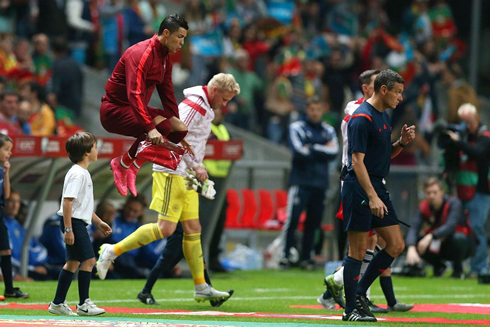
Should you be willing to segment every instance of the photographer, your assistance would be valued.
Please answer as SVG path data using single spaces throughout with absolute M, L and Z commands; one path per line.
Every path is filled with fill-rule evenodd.
M 468 210 L 470 222 L 479 242 L 475 255 L 471 261 L 471 276 L 477 276 L 485 266 L 487 257 L 487 240 L 485 232 L 485 225 L 490 209 L 490 191 L 489 174 L 490 152 L 490 132 L 486 126 L 480 123 L 480 118 L 474 105 L 466 103 L 460 106 L 458 110 L 458 115 L 462 121 L 461 127 L 458 132 L 447 130 L 446 132 L 449 137 L 444 147 L 446 150 L 446 163 L 450 163 L 453 168 L 453 177 L 456 184 L 458 197 L 463 203 L 464 208 Z
M 441 276 L 446 268 L 444 261 L 448 260 L 453 262 L 453 272 L 451 277 L 456 278 L 461 278 L 464 276 L 463 271 L 462 261 L 470 256 L 472 249 L 472 240 L 470 237 L 471 231 L 468 227 L 463 212 L 461 201 L 454 197 L 445 195 L 442 186 L 441 181 L 435 178 L 429 178 L 424 184 L 424 189 L 425 199 L 419 204 L 419 213 L 407 235 L 406 242 L 408 248 L 407 252 L 406 263 L 410 266 L 418 265 L 421 261 L 421 257 L 434 267 L 434 276 Z

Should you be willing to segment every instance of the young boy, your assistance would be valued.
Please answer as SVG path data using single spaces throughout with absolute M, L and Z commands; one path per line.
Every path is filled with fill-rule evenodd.
M 102 221 L 94 212 L 93 186 L 90 174 L 87 169 L 90 164 L 97 160 L 98 151 L 96 138 L 92 133 L 80 132 L 70 137 L 66 144 L 66 149 L 70 159 L 74 164 L 65 176 L 61 205 L 58 215 L 63 216 L 61 227 L 66 245 L 66 263 L 60 273 L 55 297 L 49 306 L 49 312 L 54 314 L 71 316 L 75 315 L 92 316 L 103 314 L 105 310 L 96 306 L 89 298 L 89 289 L 92 271 L 95 264 L 95 256 L 86 226 L 93 222 L 105 235 L 109 235 L 112 231 L 109 225 Z M 73 276 L 78 268 L 79 303 L 77 307 L 77 313 L 74 313 L 65 301 Z
M 18 288 L 13 288 L 12 270 L 10 242 L 6 225 L 5 225 L 3 209 L 5 205 L 5 199 L 10 198 L 10 180 L 9 178 L 10 164 L 8 160 L 11 155 L 13 145 L 13 141 L 9 136 L 0 133 L 0 160 L 3 164 L 3 167 L 0 167 L 0 246 L 1 270 L 3 275 L 5 287 L 4 297 L 0 295 L 0 300 L 4 300 L 6 298 L 29 298 L 29 293 L 24 293 Z

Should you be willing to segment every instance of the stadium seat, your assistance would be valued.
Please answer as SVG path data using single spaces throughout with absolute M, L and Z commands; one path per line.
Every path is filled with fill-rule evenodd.
M 242 191 L 243 209 L 241 217 L 239 220 L 239 228 L 248 228 L 252 229 L 256 227 L 256 218 L 258 209 L 256 196 L 254 190 L 244 188 Z
M 227 203 L 228 205 L 226 211 L 226 215 L 225 228 L 238 228 L 239 224 L 238 219 L 240 214 L 241 208 L 241 204 L 239 194 L 237 190 L 233 189 L 227 189 Z
M 280 223 L 284 223 L 285 222 L 287 217 L 286 212 L 287 209 L 288 195 L 287 191 L 283 190 L 275 189 L 274 192 L 276 207 L 275 205 L 276 211 L 276 218 Z
M 257 222 L 257 227 L 260 229 L 280 229 L 281 227 L 279 223 L 275 219 L 275 208 L 271 192 L 268 190 L 262 189 L 258 189 L 259 201 L 259 212 Z

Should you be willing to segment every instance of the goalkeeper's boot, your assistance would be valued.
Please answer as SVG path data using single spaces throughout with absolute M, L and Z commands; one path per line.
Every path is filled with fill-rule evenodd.
M 136 180 L 136 176 L 139 171 L 140 168 L 139 168 L 133 163 L 127 171 L 127 186 L 132 195 L 135 197 L 137 196 Z
M 96 263 L 96 267 L 97 273 L 100 279 L 103 280 L 107 277 L 107 273 L 111 265 L 117 257 L 114 253 L 114 246 L 110 244 L 103 244 L 100 248 L 99 253 L 100 255 Z
M 198 302 L 203 302 L 209 300 L 217 300 L 226 299 L 230 297 L 230 294 L 227 292 L 223 292 L 215 290 L 215 289 L 207 284 L 204 284 L 204 287 L 199 287 L 202 285 L 197 285 L 195 286 L 194 295 L 194 299 Z
M 117 157 L 112 159 L 110 163 L 110 167 L 113 173 L 114 177 L 114 183 L 118 191 L 121 195 L 126 196 L 127 194 L 127 170 L 129 170 L 125 168 L 120 164 L 121 157 Z

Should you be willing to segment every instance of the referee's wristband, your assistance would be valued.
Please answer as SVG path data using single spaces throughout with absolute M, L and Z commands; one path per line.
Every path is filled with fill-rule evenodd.
M 406 146 L 405 144 L 404 146 L 401 140 L 402 140 L 401 136 L 399 140 L 398 139 L 399 145 L 401 148 L 405 148 Z

